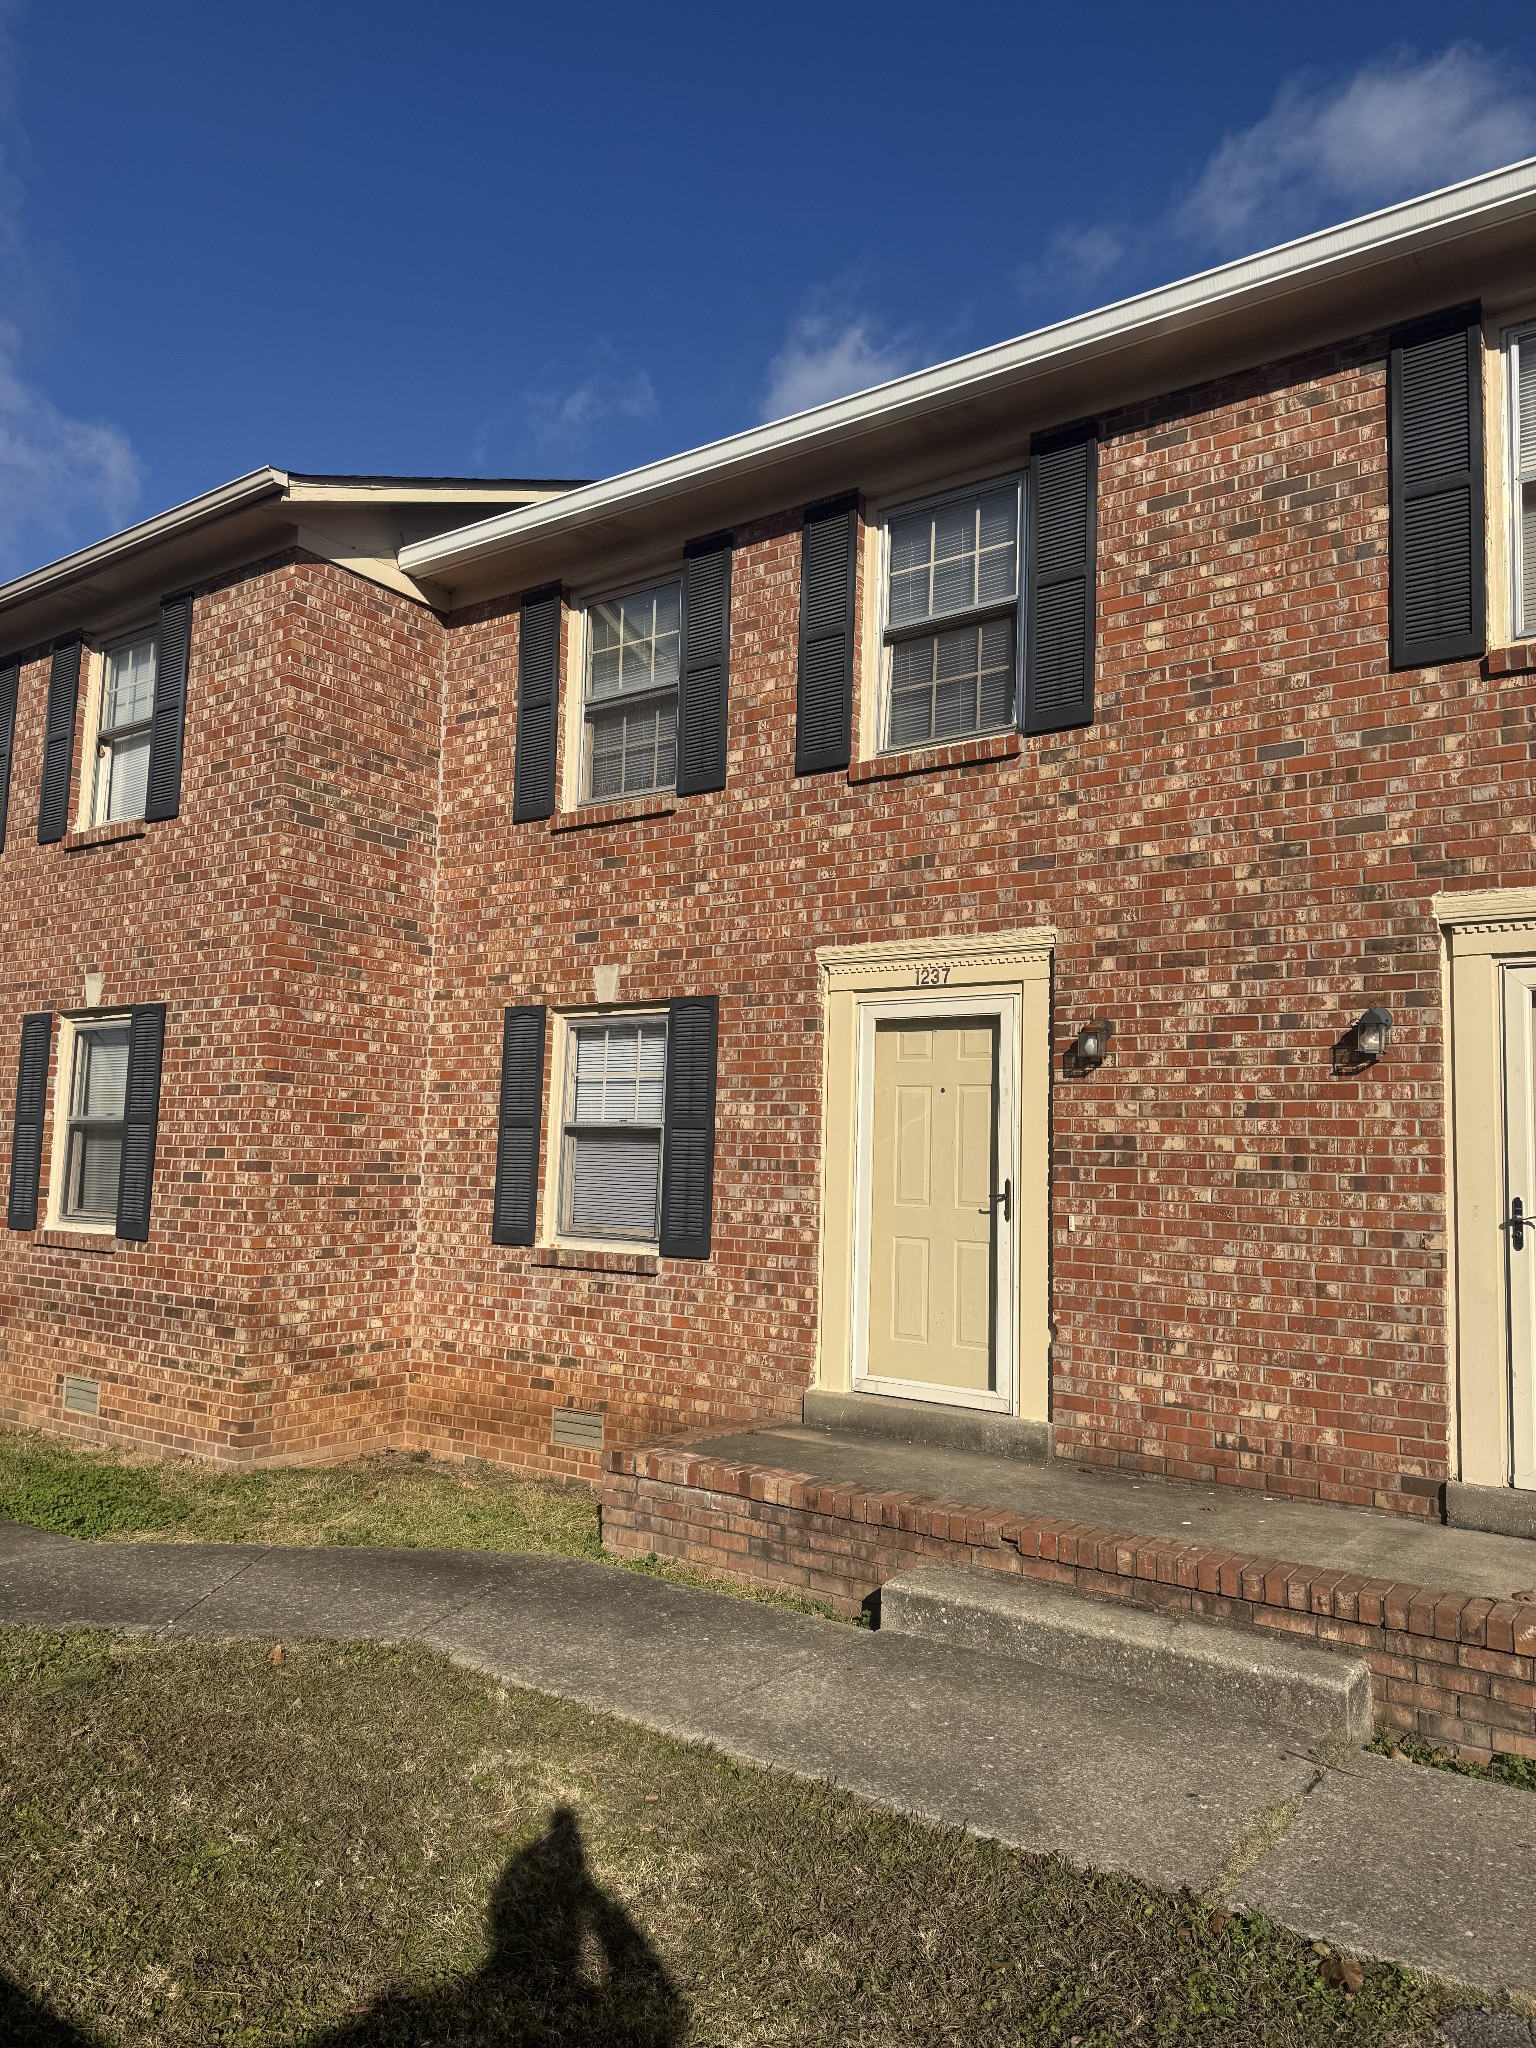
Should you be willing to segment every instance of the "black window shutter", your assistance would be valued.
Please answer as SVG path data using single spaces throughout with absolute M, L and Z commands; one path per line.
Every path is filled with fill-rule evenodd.
M 850 762 L 856 577 L 857 499 L 846 497 L 807 509 L 803 519 L 800 633 L 795 772 L 800 775 L 847 768 Z
M 82 642 L 77 635 L 57 646 L 53 653 L 47 701 L 44 752 L 37 841 L 43 845 L 63 839 L 67 825 Z
M 721 790 L 726 785 L 732 538 L 727 534 L 690 543 L 685 551 L 683 586 L 683 640 L 677 721 L 677 792 L 684 795 Z
M 1020 722 L 1025 733 L 1046 733 L 1093 722 L 1096 632 L 1097 437 L 1093 428 L 1077 428 L 1042 439 L 1032 450 L 1027 506 L 1027 603 L 1024 688 Z
M 14 661 L 0 667 L 0 852 L 4 849 L 7 820 L 19 678 L 19 663 Z
M 162 1004 L 135 1006 L 131 1012 L 123 1141 L 115 1234 L 123 1240 L 143 1241 L 148 1238 L 159 1107 L 166 1009 Z
M 1398 670 L 1478 657 L 1486 642 L 1481 324 L 1477 307 L 1460 308 L 1392 336 L 1389 349 L 1388 399 L 1391 661 Z
M 519 822 L 549 819 L 555 808 L 557 745 L 558 673 L 561 618 L 561 594 L 558 585 L 532 593 L 523 599 L 520 614 L 513 820 Z
M 144 815 L 147 822 L 174 818 L 179 814 L 192 603 L 190 593 L 163 600 L 156 651 L 156 675 L 146 799 Z
M 659 1250 L 669 1256 L 704 1260 L 710 1256 L 715 1133 L 718 997 L 687 997 L 669 1003 Z
M 37 1219 L 47 1081 L 53 1019 L 51 1013 L 32 1013 L 22 1018 L 9 1188 L 8 1227 L 14 1230 L 35 1230 Z
M 542 1006 L 507 1007 L 504 1016 L 492 1240 L 497 1245 L 531 1245 L 535 1243 L 546 1024 L 546 1012 Z

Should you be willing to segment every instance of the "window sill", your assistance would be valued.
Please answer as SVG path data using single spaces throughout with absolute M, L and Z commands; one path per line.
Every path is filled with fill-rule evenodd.
M 35 1241 L 40 1247 L 101 1253 L 114 1253 L 119 1247 L 119 1240 L 111 1230 L 101 1231 L 46 1227 L 37 1231 Z
M 66 833 L 60 843 L 64 851 L 74 851 L 96 846 L 114 844 L 144 837 L 148 833 L 145 819 L 124 820 Z
M 630 822 L 673 815 L 678 807 L 676 797 L 668 792 L 652 796 L 583 806 L 578 810 L 556 814 L 551 820 L 550 829 L 554 834 L 617 823 Z
M 940 745 L 930 746 L 854 762 L 847 771 L 847 781 L 852 784 L 905 777 L 954 767 L 1017 757 L 1022 751 L 1022 737 L 1016 730 Z
M 566 1246 L 549 1246 L 536 1249 L 534 1264 L 559 1269 L 643 1275 L 655 1275 L 659 1270 L 659 1256 L 652 1252 L 633 1252 Z
M 1484 658 L 1483 665 L 1485 675 L 1490 678 L 1536 671 L 1536 642 L 1526 642 L 1498 648 L 1490 648 Z

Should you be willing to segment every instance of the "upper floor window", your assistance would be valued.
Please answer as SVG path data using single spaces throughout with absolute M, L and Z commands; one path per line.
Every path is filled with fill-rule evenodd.
M 1019 633 L 1021 486 L 1016 478 L 893 512 L 887 519 L 881 746 L 889 752 L 1006 728 L 1016 723 Z
M 586 609 L 586 668 L 583 696 L 583 799 L 596 802 L 671 790 L 676 785 L 676 724 L 681 637 L 682 585 L 675 579 L 591 604 Z
M 605 1238 L 654 1243 L 658 1237 L 668 1024 L 665 1015 L 573 1024 L 568 1030 L 560 1216 L 562 1232 L 580 1238 Z
M 1512 454 L 1511 543 L 1514 589 L 1513 593 L 1514 635 L 1518 638 L 1536 638 L 1536 328 L 1512 336 L 1509 346 L 1510 440 Z
M 72 1068 L 70 1078 L 61 1216 L 65 1221 L 99 1225 L 114 1222 L 118 1214 L 130 1038 L 130 1022 L 126 1017 L 100 1022 L 80 1022 L 74 1026 Z
M 145 811 L 156 681 L 157 635 L 149 633 L 104 650 L 95 737 L 95 758 L 89 809 L 90 826 L 142 818 Z

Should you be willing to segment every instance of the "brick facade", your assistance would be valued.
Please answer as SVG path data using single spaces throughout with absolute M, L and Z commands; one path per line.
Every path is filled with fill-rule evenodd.
M 182 817 L 136 837 L 70 851 L 31 843 L 46 662 L 24 669 L 3 905 L 8 1047 L 24 1008 L 78 1006 L 84 970 L 104 972 L 107 999 L 171 1005 L 151 1243 L 102 1255 L 5 1234 L 0 1259 L 8 1414 L 57 1426 L 60 1374 L 100 1371 L 105 1433 L 243 1458 L 321 1457 L 385 1439 L 596 1478 L 597 1455 L 550 1444 L 554 1408 L 600 1409 L 617 1444 L 795 1413 L 816 1361 L 822 1063 L 818 946 L 1053 925 L 1052 1377 L 1055 1441 L 1072 1458 L 1421 1512 L 1450 1468 L 1444 1020 L 1433 892 L 1457 880 L 1490 888 L 1532 877 L 1532 672 L 1518 661 L 1392 673 L 1387 654 L 1385 339 L 1377 334 L 1106 416 L 1099 455 L 1098 715 L 1086 730 L 976 744 L 797 780 L 793 772 L 801 507 L 735 529 L 728 788 L 512 826 L 517 596 L 442 614 L 302 555 L 259 565 L 197 596 Z M 722 997 L 713 1255 L 706 1261 L 492 1247 L 489 1228 L 502 1005 L 591 1006 L 602 969 L 625 1006 L 703 992 Z M 1330 1048 L 1368 1002 L 1396 1017 L 1391 1055 L 1363 1075 L 1336 1075 Z M 1109 1063 L 1071 1078 L 1060 1057 L 1081 1022 L 1103 1012 L 1116 1027 Z M 1018 465 L 1027 420 L 997 462 Z

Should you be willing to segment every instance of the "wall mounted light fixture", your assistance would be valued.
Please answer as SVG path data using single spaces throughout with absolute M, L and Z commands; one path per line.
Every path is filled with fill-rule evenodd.
M 1388 1047 L 1392 1025 L 1391 1013 L 1383 1008 L 1373 1006 L 1367 1009 L 1354 1025 L 1352 1035 L 1358 1056 L 1365 1062 L 1373 1062 L 1384 1054 Z
M 1113 1026 L 1107 1018 L 1100 1017 L 1085 1025 L 1074 1038 L 1071 1054 L 1071 1063 L 1075 1071 L 1088 1071 L 1101 1066 L 1107 1054 L 1109 1042 L 1113 1034 Z

